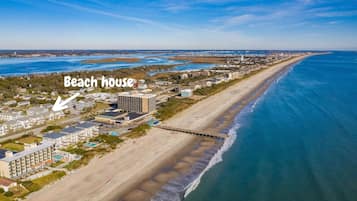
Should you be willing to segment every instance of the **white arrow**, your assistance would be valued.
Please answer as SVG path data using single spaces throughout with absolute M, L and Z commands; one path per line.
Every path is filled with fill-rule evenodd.
M 68 108 L 69 107 L 65 104 L 67 104 L 81 94 L 79 93 L 77 93 L 75 94 L 69 98 L 63 101 L 62 100 L 60 96 L 59 95 L 55 103 L 52 108 L 52 109 L 54 112 L 63 110 L 64 109 Z

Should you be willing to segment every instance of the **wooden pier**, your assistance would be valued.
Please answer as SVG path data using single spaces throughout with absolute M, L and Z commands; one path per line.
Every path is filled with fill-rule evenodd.
M 163 125 L 157 125 L 156 128 L 158 128 L 166 130 L 180 132 L 189 134 L 194 135 L 205 137 L 208 137 L 218 139 L 223 139 L 223 140 L 228 137 L 227 135 L 216 133 L 209 133 L 202 131 L 193 130 L 189 129 L 185 129 L 179 128 Z

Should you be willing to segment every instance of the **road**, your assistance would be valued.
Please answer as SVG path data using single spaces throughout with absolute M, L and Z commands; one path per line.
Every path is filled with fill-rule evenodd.
M 17 133 L 4 136 L 0 138 L 0 142 L 3 142 L 11 139 L 15 139 L 32 132 L 32 133 L 36 135 L 40 135 L 41 134 L 41 130 L 45 129 L 48 125 L 46 124 L 42 125 L 44 126 L 38 127 L 24 131 L 21 131 Z M 74 122 L 78 122 L 81 120 L 81 116 L 79 115 L 77 116 L 73 116 L 75 117 L 68 118 L 61 120 L 60 120 L 56 123 L 60 125 L 63 124 L 68 124 Z

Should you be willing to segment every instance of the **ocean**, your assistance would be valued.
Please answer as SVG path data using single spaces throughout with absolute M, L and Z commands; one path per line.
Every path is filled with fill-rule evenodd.
M 310 57 L 295 65 L 274 83 L 269 88 L 262 96 L 253 102 L 237 115 L 235 122 L 230 131 L 235 136 L 234 141 L 222 157 L 222 161 L 211 168 L 203 175 L 197 187 L 186 196 L 185 200 L 190 201 L 288 201 L 357 201 L 357 195 L 357 72 L 357 52 L 334 52 L 329 54 Z

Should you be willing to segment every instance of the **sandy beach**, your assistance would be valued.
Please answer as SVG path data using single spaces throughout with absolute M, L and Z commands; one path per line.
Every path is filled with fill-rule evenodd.
M 195 143 L 197 143 L 197 137 L 189 135 L 153 128 L 144 136 L 138 139 L 127 140 L 114 151 L 100 158 L 95 158 L 87 166 L 77 170 L 63 179 L 36 192 L 30 195 L 26 200 L 33 201 L 94 201 L 117 200 L 118 196 L 125 195 L 131 189 L 148 178 L 164 164 L 170 162 L 175 163 L 176 157 L 184 152 Z M 243 80 L 221 92 L 207 98 L 197 103 L 163 123 L 167 125 L 192 129 L 205 129 L 209 127 L 211 122 L 218 118 L 233 105 L 238 102 L 262 84 L 266 80 L 291 64 L 297 62 L 307 56 L 302 56 L 277 64 Z M 134 198 L 129 197 L 124 200 L 140 200 L 140 196 L 147 197 L 146 193 L 153 189 L 157 189 L 159 184 L 149 181 L 142 185 L 149 190 L 137 192 Z M 164 182 L 176 176 L 174 173 L 159 175 L 155 180 Z M 190 163 L 198 158 L 194 156 L 187 156 L 184 160 Z M 179 170 L 185 169 L 185 163 L 177 163 L 175 167 Z M 203 147 L 211 145 L 209 140 L 200 142 Z M 196 151 L 198 155 L 201 151 Z

